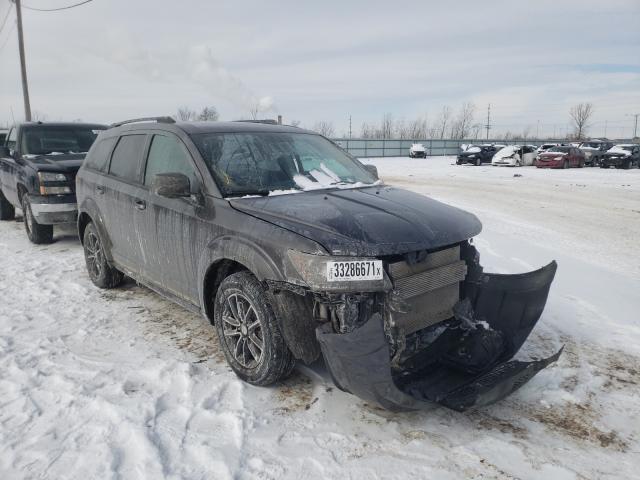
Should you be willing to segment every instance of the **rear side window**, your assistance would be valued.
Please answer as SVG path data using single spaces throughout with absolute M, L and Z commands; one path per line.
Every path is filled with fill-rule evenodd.
M 142 156 L 146 141 L 146 134 L 138 135 L 128 135 L 120 137 L 112 156 L 109 171 L 111 175 L 130 181 L 135 182 L 139 181 L 139 169 Z
M 150 146 L 146 168 L 144 184 L 151 185 L 154 175 L 161 173 L 181 173 L 188 177 L 192 185 L 197 179 L 190 155 L 186 148 L 181 141 L 175 138 L 162 135 L 155 135 Z
M 107 172 L 111 152 L 118 137 L 112 137 L 97 141 L 90 151 L 85 161 L 85 166 L 89 168 L 103 172 Z

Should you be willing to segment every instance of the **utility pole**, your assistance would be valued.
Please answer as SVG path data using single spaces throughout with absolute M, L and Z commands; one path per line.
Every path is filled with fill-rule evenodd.
M 488 141 L 489 137 L 489 131 L 491 127 L 490 120 L 490 103 L 488 104 L 487 117 L 487 122 L 485 126 L 486 130 L 486 138 Z
M 540 121 L 540 120 L 537 120 L 536 138 L 537 139 L 539 139 Z
M 28 88 L 24 46 L 22 21 L 21 0 L 13 0 L 16 6 L 17 24 L 20 60 L 21 66 L 21 71 L 23 95 L 24 102 L 25 120 L 27 121 L 31 121 L 31 112 Z
M 637 136 L 638 118 L 640 115 L 640 113 L 635 113 L 637 114 L 627 114 L 627 116 L 631 116 L 635 117 L 634 132 L 633 138 L 636 138 Z
M 352 137 L 352 117 L 350 114 L 349 119 L 349 139 L 353 138 Z

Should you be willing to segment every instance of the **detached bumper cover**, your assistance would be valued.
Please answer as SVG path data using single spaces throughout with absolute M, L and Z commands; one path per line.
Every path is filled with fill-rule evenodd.
M 385 334 L 383 317 L 379 314 L 373 315 L 368 322 L 350 333 L 344 334 L 333 333 L 330 325 L 325 324 L 315 330 L 325 361 L 334 381 L 339 388 L 393 411 L 415 410 L 432 407 L 434 402 L 459 411 L 496 402 L 514 392 L 544 368 L 558 359 L 561 351 L 545 359 L 524 362 L 511 360 L 527 338 L 542 313 L 557 266 L 553 262 L 544 268 L 527 274 L 515 275 L 482 274 L 478 282 L 468 289 L 468 297 L 472 302 L 476 315 L 502 334 L 505 340 L 504 350 L 496 364 L 490 366 L 480 374 L 469 374 L 442 364 L 406 378 L 392 375 L 388 342 Z

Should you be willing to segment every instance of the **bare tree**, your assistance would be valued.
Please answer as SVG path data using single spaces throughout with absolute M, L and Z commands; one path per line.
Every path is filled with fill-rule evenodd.
M 193 121 L 196 119 L 197 115 L 195 111 L 186 106 L 183 106 L 178 108 L 177 115 L 178 119 L 182 121 Z
M 450 131 L 450 138 L 455 139 L 463 139 L 469 136 L 476 106 L 471 102 L 466 102 L 461 107 L 455 121 L 451 124 Z
M 377 137 L 383 139 L 389 139 L 393 138 L 394 130 L 394 124 L 393 117 L 391 113 L 384 113 L 381 123 L 380 128 L 377 133 Z
M 259 101 L 255 101 L 250 105 L 249 109 L 249 113 L 251 117 L 251 119 L 256 120 L 258 119 L 258 115 L 262 109 Z
M 569 113 L 574 123 L 575 131 L 575 136 L 577 140 L 581 140 L 589 125 L 589 121 L 594 112 L 593 104 L 586 102 L 572 106 Z
M 407 127 L 408 131 L 408 138 L 413 139 L 426 139 L 428 134 L 427 131 L 427 119 L 419 117 L 411 121 Z
M 443 139 L 445 135 L 447 127 L 451 118 L 452 111 L 451 107 L 447 106 L 443 106 L 439 116 L 432 130 L 432 137 Z
M 366 139 L 374 138 L 375 134 L 375 128 L 366 122 L 364 122 L 361 127 L 361 138 Z
M 198 120 L 203 121 L 217 121 L 219 118 L 219 114 L 217 110 L 214 106 L 208 106 L 210 107 L 205 106 L 198 115 Z
M 409 128 L 407 124 L 406 123 L 404 118 L 400 118 L 395 124 L 394 131 L 395 129 L 395 137 L 401 139 L 405 139 L 409 138 Z
M 335 130 L 332 122 L 326 121 L 318 121 L 313 126 L 312 130 L 326 137 L 330 138 L 334 136 Z

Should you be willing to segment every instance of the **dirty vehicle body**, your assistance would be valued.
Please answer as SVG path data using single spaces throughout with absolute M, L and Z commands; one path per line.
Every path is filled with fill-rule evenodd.
M 533 165 L 536 155 L 536 147 L 531 145 L 517 146 L 519 145 L 513 145 L 511 146 L 507 146 L 498 151 L 492 158 L 492 165 L 497 166 L 529 166 Z
M 555 262 L 537 271 L 518 275 L 485 274 L 470 239 L 479 233 L 482 225 L 474 215 L 417 194 L 382 184 L 372 166 L 365 166 L 319 135 L 292 127 L 238 123 L 172 123 L 163 118 L 156 123 L 126 124 L 101 133 L 77 177 L 79 208 L 78 230 L 84 246 L 89 276 L 98 287 L 115 288 L 126 274 L 191 310 L 202 312 L 214 325 L 227 360 L 239 377 L 257 386 L 272 383 L 290 374 L 296 360 L 311 363 L 322 355 L 337 387 L 392 410 L 421 409 L 436 402 L 458 410 L 494 402 L 516 390 L 557 357 L 527 362 L 512 360 L 541 315 L 556 268 Z
M 600 160 L 600 168 L 607 168 L 614 167 L 617 169 L 629 169 L 635 166 L 640 166 L 640 145 L 636 144 L 619 144 L 621 145 L 616 145 L 609 149 Z
M 599 166 L 601 159 L 605 156 L 607 151 L 615 145 L 611 142 L 600 140 L 591 140 L 589 141 L 583 142 L 579 145 L 579 149 L 584 152 L 585 158 L 585 166 Z
M 426 158 L 426 149 L 424 145 L 419 143 L 418 144 L 414 144 L 410 147 L 409 154 L 410 158 Z
M 470 164 L 478 166 L 484 163 L 491 163 L 493 156 L 504 146 L 488 145 L 469 145 L 466 150 L 460 152 L 457 157 L 456 163 L 457 165 Z
M 576 147 L 565 145 L 548 148 L 548 150 L 538 156 L 534 163 L 537 168 L 545 168 L 564 169 L 574 167 L 582 168 L 585 164 L 585 157 L 583 152 Z
M 75 191 L 75 176 L 87 152 L 100 131 L 106 129 L 105 125 L 80 123 L 38 122 L 26 122 L 12 127 L 9 132 L 0 152 L 0 219 L 5 220 L 13 219 L 15 215 L 15 208 L 22 208 L 26 232 L 29 239 L 36 244 L 50 243 L 53 239 L 53 225 L 76 222 L 77 209 Z

